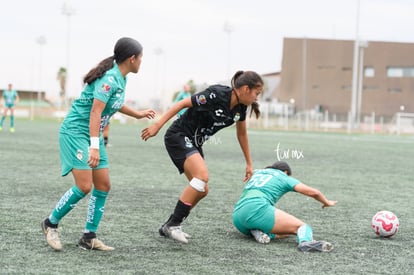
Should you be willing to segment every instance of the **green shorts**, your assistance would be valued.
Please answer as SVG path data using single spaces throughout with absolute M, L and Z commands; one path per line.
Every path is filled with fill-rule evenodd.
M 238 230 L 242 233 L 246 235 L 250 235 L 250 230 L 254 229 L 258 229 L 266 233 L 270 233 L 275 223 L 275 207 L 268 202 L 265 198 L 259 197 L 255 197 L 251 198 L 246 198 L 239 202 L 236 206 L 233 212 L 233 223 Z
M 102 136 L 100 138 L 100 146 L 99 144 L 100 158 L 99 164 L 96 168 L 91 168 L 88 163 L 89 156 L 89 152 L 90 140 L 89 136 L 78 134 L 80 135 L 67 134 L 63 133 L 59 133 L 59 137 L 60 155 L 61 160 L 62 176 L 65 176 L 73 170 L 71 169 L 88 170 L 95 170 L 109 167 L 108 162 L 108 158 L 106 150 Z

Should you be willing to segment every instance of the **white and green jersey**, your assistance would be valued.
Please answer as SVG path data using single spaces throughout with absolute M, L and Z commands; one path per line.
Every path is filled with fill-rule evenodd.
M 101 78 L 97 79 L 91 83 L 86 85 L 79 98 L 74 101 L 70 111 L 63 122 L 60 131 L 61 133 L 78 134 L 87 134 L 89 137 L 89 132 L 90 112 L 95 98 L 107 104 L 101 115 L 100 133 L 108 123 L 112 115 L 118 111 L 124 105 L 125 96 L 124 92 L 126 84 L 126 77 L 123 76 L 120 71 L 117 64 L 114 62 L 113 68 L 107 71 Z
M 15 90 L 5 90 L 3 91 L 3 95 L 5 102 L 5 103 L 7 106 L 14 105 L 16 99 L 18 95 L 17 91 Z
M 277 169 L 268 168 L 266 169 L 262 169 L 256 170 L 250 180 L 245 184 L 243 192 L 238 203 L 243 203 L 243 199 L 249 197 L 264 197 L 272 205 L 276 204 L 279 199 L 286 193 L 293 191 L 294 193 L 294 188 L 300 181 L 294 178 L 287 175 L 284 172 Z

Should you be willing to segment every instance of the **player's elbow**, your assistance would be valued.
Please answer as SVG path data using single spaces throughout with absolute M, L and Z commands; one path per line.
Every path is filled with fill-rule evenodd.
M 319 190 L 315 189 L 311 189 L 307 195 L 315 199 L 318 199 L 321 195 L 322 194 Z

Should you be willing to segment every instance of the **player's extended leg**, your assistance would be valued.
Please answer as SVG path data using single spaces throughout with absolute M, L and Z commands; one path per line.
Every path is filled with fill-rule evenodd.
M 298 250 L 305 252 L 317 251 L 324 252 L 330 252 L 333 248 L 332 244 L 324 241 L 317 241 L 313 240 L 313 231 L 311 227 L 303 222 L 299 219 L 279 209 L 275 209 L 275 224 L 272 229 L 272 233 L 277 234 L 285 235 L 286 234 L 296 234 L 298 241 Z
M 173 212 L 168 220 L 159 230 L 160 235 L 172 238 L 183 243 L 188 243 L 188 238 L 191 236 L 181 231 L 181 224 L 185 218 L 189 215 L 191 209 L 203 198 L 208 194 L 208 170 L 204 160 L 199 153 L 194 153 L 185 160 L 184 165 L 184 171 L 189 183 L 184 189 L 179 199 Z
M 105 168 L 92 170 L 94 188 L 92 190 L 88 205 L 88 210 L 85 227 L 84 233 L 79 241 L 78 246 L 83 249 L 90 250 L 94 250 L 109 251 L 114 250 L 114 248 L 106 245 L 96 237 L 96 233 L 100 222 L 103 215 L 107 196 L 110 189 L 109 169 Z
M 59 238 L 58 231 L 58 225 L 61 219 L 69 213 L 73 209 L 76 207 L 77 203 L 89 193 L 92 185 L 92 172 L 89 170 L 81 170 L 73 169 L 72 172 L 76 184 L 66 191 L 64 195 L 60 199 L 53 210 L 49 217 L 42 222 L 42 228 L 45 235 L 48 243 L 53 249 L 57 250 L 61 250 L 62 248 L 61 242 Z
M 273 233 L 279 235 L 285 235 L 287 234 L 292 235 L 296 235 L 297 233 L 298 228 L 304 224 L 301 220 L 289 214 L 284 211 L 279 209 L 275 209 L 275 223 L 272 229 L 271 233 Z

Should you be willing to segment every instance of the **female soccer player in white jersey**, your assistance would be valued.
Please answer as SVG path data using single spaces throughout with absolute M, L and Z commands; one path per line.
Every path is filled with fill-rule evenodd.
M 250 104 L 257 118 L 260 114 L 256 100 L 263 88 L 263 81 L 259 75 L 252 71 L 239 71 L 232 77 L 232 87 L 217 85 L 210 86 L 206 90 L 184 99 L 174 104 L 159 121 L 142 131 L 141 136 L 144 141 L 157 134 L 164 124 L 184 108 L 188 108 L 169 128 L 165 135 L 165 145 L 170 157 L 180 173 L 184 173 L 188 180 L 188 185 L 184 188 L 173 212 L 167 221 L 158 229 L 161 236 L 169 237 L 183 243 L 188 243 L 189 235 L 182 231 L 181 224 L 198 202 L 208 194 L 208 170 L 204 160 L 202 146 L 205 141 L 219 130 L 236 123 L 237 137 L 246 161 L 245 181 L 249 179 L 252 173 L 252 166 L 245 120 L 247 108 Z
M 336 201 L 328 200 L 320 191 L 304 184 L 291 176 L 291 168 L 286 162 L 280 161 L 263 169 L 256 170 L 250 180 L 246 183 L 243 191 L 239 199 L 234 208 L 233 215 L 233 222 L 236 228 L 242 233 L 246 235 L 253 235 L 257 242 L 266 244 L 270 242 L 270 239 L 274 238 L 276 234 L 281 236 L 296 235 L 298 240 L 298 250 L 305 252 L 315 251 L 326 252 L 330 252 L 333 248 L 332 244 L 324 241 L 319 241 L 313 240 L 313 232 L 311 227 L 295 217 L 279 209 L 274 206 L 283 195 L 291 191 L 300 193 L 313 198 L 322 203 L 322 208 L 333 206 L 338 202 Z
M 118 40 L 114 48 L 114 54 L 100 62 L 95 68 L 91 69 L 84 78 L 85 87 L 79 98 L 75 100 L 59 131 L 60 154 L 62 165 L 62 177 L 72 172 L 75 183 L 60 199 L 51 213 L 41 224 L 48 244 L 55 250 L 61 250 L 62 246 L 58 233 L 58 224 L 64 216 L 72 210 L 81 199 L 91 191 L 84 233 L 78 243 L 79 248 L 91 250 L 102 250 L 107 251 L 115 249 L 106 245 L 96 237 L 96 232 L 103 214 L 105 203 L 110 187 L 107 153 L 103 141 L 102 132 L 113 114 L 118 111 L 124 114 L 138 119 L 145 118 L 153 118 L 156 113 L 152 110 L 137 111 L 124 104 L 126 76 L 129 72 L 138 73 L 142 58 L 142 47 L 139 42 L 131 38 L 124 37 Z

